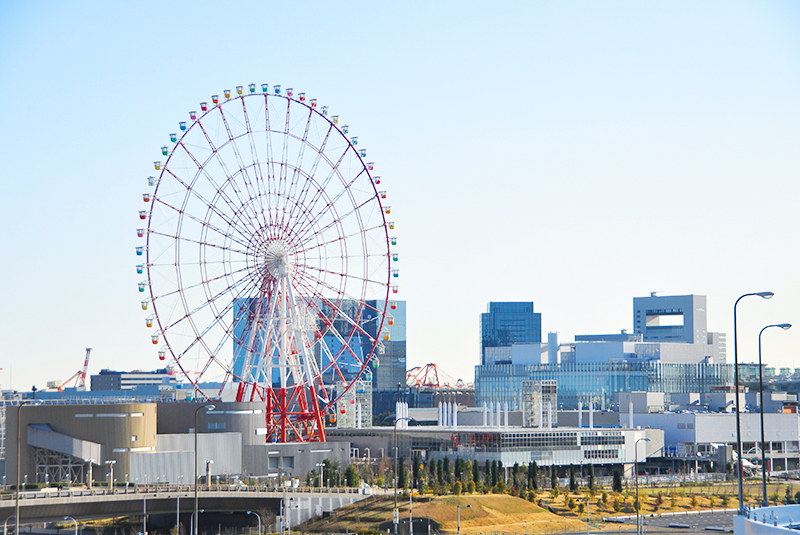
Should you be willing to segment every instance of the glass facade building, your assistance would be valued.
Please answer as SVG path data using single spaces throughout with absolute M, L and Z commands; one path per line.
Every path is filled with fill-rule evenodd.
M 550 364 L 518 365 L 505 364 L 501 365 L 475 366 L 476 404 L 495 402 L 508 402 L 510 410 L 521 410 L 522 381 L 537 380 L 553 380 L 557 381 L 559 409 L 577 409 L 579 401 L 592 397 L 601 409 L 612 409 L 614 393 L 636 391 L 665 392 L 665 402 L 670 403 L 670 395 L 676 393 L 709 392 L 712 386 L 733 386 L 734 366 L 730 364 L 685 363 L 667 363 L 656 361 L 632 362 Z
M 486 347 L 510 347 L 515 344 L 541 343 L 541 314 L 534 312 L 534 302 L 490 302 L 487 313 L 481 314 L 481 363 L 486 365 Z

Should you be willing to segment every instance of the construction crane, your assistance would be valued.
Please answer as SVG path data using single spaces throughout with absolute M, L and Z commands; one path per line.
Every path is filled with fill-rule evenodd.
M 470 388 L 470 385 L 464 383 L 461 379 L 455 380 L 444 372 L 433 362 L 421 367 L 416 367 L 408 370 L 406 380 L 407 386 L 412 387 L 452 388 Z
M 83 368 L 77 372 L 72 376 L 61 384 L 57 389 L 58 391 L 62 391 L 69 386 L 69 382 L 75 381 L 75 387 L 85 389 L 86 385 L 86 377 L 90 355 L 92 348 L 87 348 Z

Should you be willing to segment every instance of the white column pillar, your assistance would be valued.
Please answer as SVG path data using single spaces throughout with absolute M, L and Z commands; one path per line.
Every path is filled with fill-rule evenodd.
M 488 423 L 487 410 L 487 406 L 486 402 L 483 402 L 483 427 L 486 427 Z
M 583 409 L 582 401 L 578 401 L 578 428 L 582 428 L 582 420 L 583 414 L 582 407 Z
M 509 413 L 508 408 L 508 402 L 504 402 L 504 426 L 507 431 L 509 427 L 508 416 Z
M 589 402 L 589 427 L 590 429 L 594 429 L 593 422 L 593 412 L 594 406 L 593 402 Z
M 544 428 L 543 409 L 543 405 L 541 401 L 541 399 L 538 404 L 538 412 L 539 420 L 538 418 L 539 426 L 538 424 L 539 429 L 543 429 Z
M 548 430 L 552 430 L 552 402 L 548 402 Z
M 453 407 L 453 428 L 456 429 L 457 429 L 457 409 L 458 405 L 456 402 Z
M 629 423 L 628 421 L 629 428 L 634 429 L 634 406 L 632 400 L 629 400 Z

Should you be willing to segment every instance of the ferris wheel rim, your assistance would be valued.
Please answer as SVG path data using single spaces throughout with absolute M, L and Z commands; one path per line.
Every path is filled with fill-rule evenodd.
M 377 281 L 372 281 L 380 284 L 382 289 L 382 299 L 375 300 L 383 303 L 378 307 L 371 307 L 378 315 L 379 320 L 376 334 L 369 345 L 369 351 L 356 375 L 349 383 L 346 389 L 333 399 L 329 400 L 330 405 L 334 403 L 365 373 L 371 359 L 376 352 L 380 344 L 380 334 L 384 328 L 386 315 L 388 308 L 391 283 L 391 253 L 389 233 L 382 202 L 376 185 L 373 181 L 365 160 L 359 151 L 355 150 L 354 146 L 350 145 L 345 152 L 352 151 L 354 156 L 360 164 L 361 168 L 358 176 L 365 175 L 381 215 L 381 224 L 377 227 L 382 229 L 383 254 L 387 268 L 385 274 L 385 280 Z M 347 141 L 346 135 L 333 121 L 305 102 L 300 102 L 287 96 L 262 93 L 239 95 L 219 102 L 202 113 L 186 129 L 172 147 L 156 182 L 151 207 L 154 208 L 159 197 L 159 190 L 167 175 L 170 175 L 170 163 L 178 148 L 183 146 L 192 129 L 203 124 L 203 120 L 217 110 L 221 111 L 223 107 L 239 100 L 244 103 L 246 97 L 262 97 L 268 107 L 269 99 L 281 99 L 287 103 L 287 124 L 289 119 L 289 111 L 292 106 L 302 106 L 309 115 L 324 119 L 332 132 Z M 188 348 L 180 352 L 175 351 L 175 345 L 169 341 L 170 335 L 169 331 L 172 325 L 162 320 L 162 314 L 159 314 L 159 299 L 163 297 L 157 293 L 151 283 L 150 288 L 150 301 L 153 307 L 153 314 L 158 325 L 158 331 L 162 334 L 165 345 L 168 349 L 175 363 L 189 380 L 192 372 L 186 369 L 181 361 Z M 205 347 L 208 355 L 208 359 L 204 366 L 203 373 L 215 363 L 219 364 L 217 353 L 222 345 L 215 348 L 207 347 L 203 338 L 204 331 L 197 328 L 188 311 L 192 308 L 186 301 L 186 296 L 180 285 L 181 279 L 180 262 L 175 262 L 175 275 L 179 285 L 175 291 L 179 296 L 182 304 L 187 313 L 186 319 L 194 332 L 195 338 L 193 345 L 199 344 Z M 158 265 L 151 256 L 150 244 L 153 233 L 153 227 L 155 210 L 151 208 L 147 221 L 147 257 L 146 264 L 149 281 L 152 277 L 151 272 Z M 314 147 L 307 139 L 291 135 L 288 131 L 266 130 L 268 136 L 280 135 L 291 137 L 305 146 Z M 341 290 L 330 299 L 325 299 L 330 302 L 340 303 L 345 300 L 354 298 Z M 316 182 L 315 177 L 301 169 L 290 169 L 294 174 L 299 173 L 306 182 Z M 254 168 L 265 164 L 268 166 L 276 163 L 276 158 L 271 158 L 267 161 L 260 159 L 252 162 L 249 166 Z M 375 299 L 365 299 L 363 289 L 361 299 L 354 299 L 358 307 L 359 312 L 367 307 L 367 302 Z M 231 378 L 238 378 L 231 370 L 226 370 L 226 376 L 223 382 Z M 358 325 L 354 323 L 347 338 L 349 340 L 357 329 Z M 211 297 L 208 285 L 203 283 L 202 287 L 207 297 Z M 181 241 L 179 232 L 176 236 L 176 249 L 180 249 Z M 337 368 L 335 360 L 328 363 L 325 369 Z M 318 191 L 321 196 L 325 195 L 324 187 L 318 182 Z M 344 187 L 339 194 L 353 194 L 348 187 Z M 210 226 L 203 226 L 205 236 L 212 231 Z M 311 380 L 319 378 L 321 385 L 323 370 L 321 369 L 319 374 Z M 194 189 L 192 182 L 187 189 L 187 200 L 190 192 Z M 223 310 L 228 310 L 234 300 L 230 300 L 227 305 L 223 306 Z M 236 272 L 224 272 L 224 277 L 231 277 Z M 364 233 L 364 226 L 359 219 L 358 227 Z M 235 173 L 243 173 L 247 166 L 239 168 Z M 221 146 L 234 142 L 236 138 L 232 138 Z M 366 252 L 363 256 L 365 263 L 370 255 Z M 248 131 L 238 137 L 243 137 L 253 134 Z M 191 382 L 197 388 L 199 378 Z M 202 169 L 198 169 L 196 180 L 202 173 Z M 216 194 L 221 195 L 223 191 L 217 187 Z M 209 203 L 207 210 L 211 213 L 213 206 Z M 231 235 L 219 232 L 220 236 L 229 237 Z M 356 210 L 355 214 L 357 219 L 362 215 Z M 325 331 L 333 328 L 329 325 L 325 325 Z M 306 304 L 311 305 L 314 300 L 308 300 Z M 228 284 L 227 291 L 235 286 Z M 233 176 L 228 176 L 226 183 L 231 180 Z M 205 247 L 201 247 L 200 251 L 205 253 Z M 288 162 L 278 162 L 285 166 Z M 181 220 L 185 217 L 181 211 Z M 207 264 L 202 263 L 204 270 Z M 245 265 L 241 271 L 247 270 Z M 347 274 L 341 274 L 343 279 Z M 321 292 L 317 297 L 322 298 Z M 208 301 L 213 303 L 214 299 Z

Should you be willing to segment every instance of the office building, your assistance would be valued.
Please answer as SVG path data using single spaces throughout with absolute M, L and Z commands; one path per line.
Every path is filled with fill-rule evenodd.
M 510 355 L 503 359 L 502 352 L 490 351 L 490 348 L 508 348 L 508 352 L 515 345 L 532 344 L 541 343 L 541 314 L 534 312 L 534 302 L 491 302 L 488 306 L 488 312 L 481 315 L 481 364 L 491 364 L 505 363 L 510 360 Z M 492 361 L 487 363 L 487 358 Z
M 725 362 L 725 336 L 721 333 L 708 333 L 706 325 L 706 296 L 652 296 L 645 298 L 634 298 L 634 333 L 623 330 L 618 334 L 576 336 L 574 342 L 559 344 L 557 333 L 549 333 L 547 343 L 514 342 L 501 353 L 486 347 L 482 356 L 482 365 L 476 367 L 475 378 L 476 403 L 508 403 L 513 410 L 522 410 L 522 381 L 558 381 L 559 408 L 576 409 L 579 402 L 593 402 L 598 407 L 610 410 L 614 405 L 614 393 L 628 391 L 663 392 L 668 404 L 672 394 L 709 391 L 713 388 L 729 388 L 733 383 L 733 366 Z M 532 313 L 532 304 L 528 307 L 524 312 Z M 482 314 L 482 322 L 487 322 L 487 314 Z
M 165 389 L 174 389 L 177 384 L 176 376 L 171 368 L 166 368 L 153 371 L 139 371 L 123 372 L 104 369 L 97 375 L 92 375 L 90 379 L 91 391 L 109 391 L 134 390 L 140 387 L 157 387 Z

